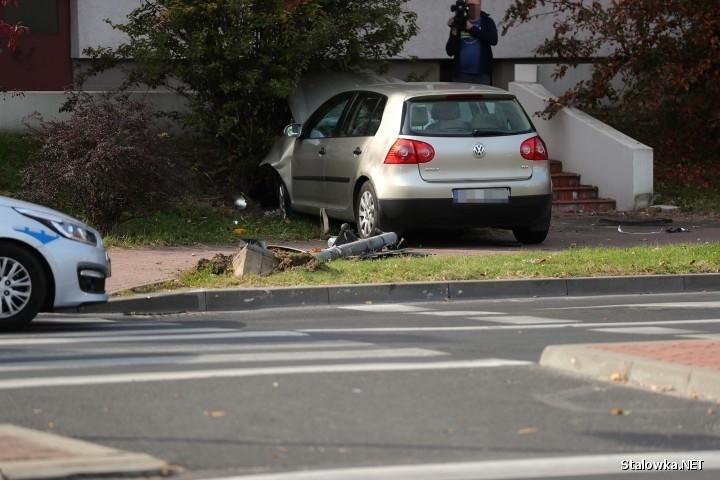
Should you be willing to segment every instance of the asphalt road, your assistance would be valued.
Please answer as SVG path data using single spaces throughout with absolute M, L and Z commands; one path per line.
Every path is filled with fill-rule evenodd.
M 720 334 L 720 293 L 518 299 L 285 309 L 150 316 L 94 315 L 41 315 L 29 331 L 0 337 L 0 421 L 164 458 L 181 470 L 174 477 L 183 480 L 315 469 L 351 469 L 329 477 L 309 476 L 303 478 L 515 478 L 523 472 L 536 478 L 617 478 L 625 474 L 622 461 L 637 466 L 662 458 L 674 463 L 702 459 L 706 450 L 720 451 L 720 415 L 715 404 L 574 376 L 536 365 L 545 345 L 685 338 L 717 338 Z M 717 478 L 717 471 L 672 472 L 662 478 Z M 357 476 L 368 468 L 379 468 L 367 477 Z

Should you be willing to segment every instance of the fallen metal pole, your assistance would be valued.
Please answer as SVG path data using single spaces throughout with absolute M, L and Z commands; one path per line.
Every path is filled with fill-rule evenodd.
M 375 251 L 387 246 L 395 245 L 398 241 L 398 237 L 396 233 L 392 232 L 388 232 L 382 234 L 333 247 L 325 249 L 313 255 L 319 260 L 324 261 L 348 257 Z

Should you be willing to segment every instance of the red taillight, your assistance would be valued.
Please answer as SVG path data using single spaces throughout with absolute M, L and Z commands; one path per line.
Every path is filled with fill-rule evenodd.
M 388 152 L 384 163 L 389 164 L 410 164 L 425 163 L 430 161 L 434 158 L 435 152 L 433 148 L 430 144 L 424 142 L 406 139 L 398 139 Z
M 521 144 L 520 151 L 522 157 L 527 160 L 549 160 L 547 149 L 541 137 L 537 136 L 526 140 Z

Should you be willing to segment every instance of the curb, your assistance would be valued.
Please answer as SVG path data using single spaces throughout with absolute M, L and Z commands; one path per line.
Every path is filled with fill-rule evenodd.
M 76 309 L 64 310 L 83 313 L 165 314 L 187 312 L 228 311 L 242 311 L 266 308 L 337 305 L 390 302 L 456 301 L 495 298 L 589 296 L 620 294 L 647 294 L 720 291 L 720 274 L 691 274 L 687 275 L 598 277 L 584 277 L 563 279 L 495 280 L 385 284 L 339 285 L 325 286 L 186 290 L 174 292 L 116 298 L 104 304 L 82 306 Z
M 81 476 L 88 478 L 96 478 L 109 475 L 146 476 L 166 475 L 170 469 L 166 462 L 145 454 L 123 451 L 83 441 L 57 435 L 24 428 L 8 424 L 0 424 L 0 444 L 4 444 L 3 450 L 6 457 L 13 460 L 0 459 L 0 477 L 16 480 L 61 479 Z
M 655 392 L 675 394 L 701 400 L 720 401 L 720 371 L 705 368 L 602 349 L 600 344 L 548 345 L 544 350 L 539 361 L 540 365 L 619 384 L 641 387 Z M 646 344 L 668 344 L 668 340 L 655 342 L 642 342 Z

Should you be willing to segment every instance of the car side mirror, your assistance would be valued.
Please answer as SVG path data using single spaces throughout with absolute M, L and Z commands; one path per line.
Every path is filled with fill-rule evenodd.
M 301 131 L 301 125 L 296 123 L 294 123 L 286 126 L 284 130 L 284 136 L 291 137 L 297 137 L 300 135 Z

